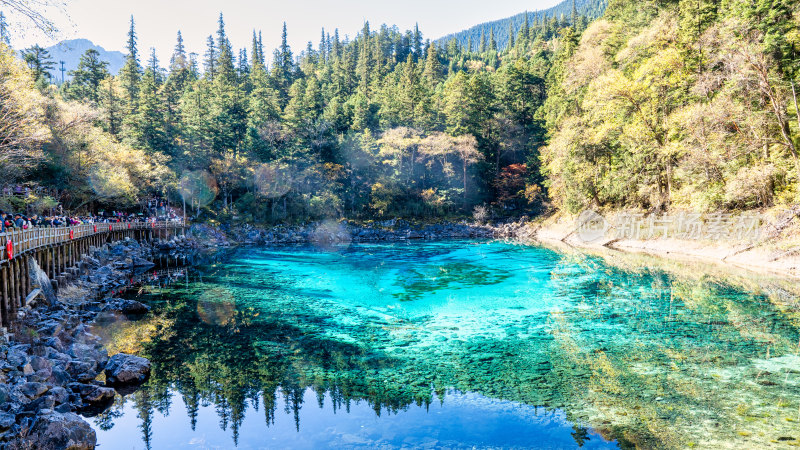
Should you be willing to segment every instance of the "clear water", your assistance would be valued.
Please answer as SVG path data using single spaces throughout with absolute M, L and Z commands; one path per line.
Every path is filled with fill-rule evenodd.
M 153 377 L 140 391 L 120 399 L 110 411 L 93 419 L 99 443 L 107 448 L 351 448 L 355 447 L 464 448 L 592 448 L 781 447 L 800 443 L 800 318 L 795 283 L 706 274 L 704 266 L 654 269 L 655 261 L 630 263 L 501 242 L 449 241 L 364 244 L 325 248 L 302 246 L 240 249 L 223 262 L 203 267 L 167 285 L 150 284 L 132 295 L 154 307 L 153 314 L 139 321 L 118 321 L 97 331 L 105 334 L 110 351 L 138 352 L 153 362 Z

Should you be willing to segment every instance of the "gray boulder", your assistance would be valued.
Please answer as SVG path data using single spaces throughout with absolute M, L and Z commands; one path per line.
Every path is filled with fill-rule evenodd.
M 120 386 L 143 383 L 149 377 L 151 368 L 149 360 L 137 356 L 120 353 L 111 357 L 105 369 L 106 381 L 107 385 L 112 386 Z
M 156 265 L 154 263 L 143 258 L 137 256 L 135 257 L 134 257 L 132 261 L 132 265 L 137 268 L 148 268 L 153 267 Z
M 19 437 L 9 442 L 7 448 L 12 449 L 23 449 L 34 448 L 42 450 L 87 450 L 94 449 L 96 445 L 96 435 L 91 426 L 77 415 L 69 412 L 63 413 L 52 411 L 44 412 L 37 418 L 29 434 L 24 437 Z
M 98 405 L 107 403 L 113 399 L 117 392 L 113 388 L 98 386 L 93 384 L 71 383 L 69 386 L 73 391 L 79 395 L 85 404 L 90 405 Z
M 29 274 L 32 287 L 40 289 L 43 297 L 47 306 L 54 305 L 57 303 L 57 298 L 50 279 L 44 271 L 39 266 L 35 258 L 29 257 L 28 262 Z
M 119 310 L 126 315 L 139 315 L 147 313 L 149 310 L 148 306 L 140 302 L 133 300 L 122 300 L 120 304 Z

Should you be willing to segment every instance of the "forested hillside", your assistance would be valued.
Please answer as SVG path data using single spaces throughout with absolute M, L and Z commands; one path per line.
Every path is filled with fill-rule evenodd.
M 558 35 L 545 25 L 521 27 L 511 47 L 501 51 L 493 43 L 483 52 L 470 52 L 453 43 L 442 49 L 424 42 L 419 30 L 402 32 L 384 25 L 374 31 L 368 23 L 353 41 L 340 38 L 337 31 L 322 33 L 318 46 L 310 45 L 296 57 L 286 43 L 287 30 L 283 29 L 283 44 L 272 53 L 262 47 L 261 33 L 254 33 L 250 49 L 233 50 L 221 15 L 204 55 L 197 59 L 185 48 L 180 33 L 166 71 L 153 55 L 139 49 L 133 20 L 128 35 L 128 59 L 118 76 L 111 76 L 96 53 L 88 50 L 70 81 L 59 88 L 45 85 L 44 61 L 27 61 L 41 91 L 27 89 L 42 107 L 41 116 L 26 116 L 44 130 L 41 139 L 29 141 L 28 148 L 38 150 L 36 164 L 18 165 L 20 181 L 35 181 L 68 193 L 64 207 L 122 205 L 137 196 L 97 188 L 112 185 L 114 176 L 130 180 L 141 196 L 154 193 L 180 199 L 181 194 L 195 210 L 205 206 L 208 214 L 238 213 L 240 217 L 269 221 L 349 217 L 437 216 L 470 213 L 474 205 L 490 202 L 500 211 L 516 211 L 541 201 L 537 149 L 544 141 L 543 123 L 534 116 L 545 99 L 545 82 L 550 56 L 559 43 Z M 90 161 L 96 147 L 136 149 L 148 155 L 151 166 L 144 174 L 138 169 L 115 170 L 126 162 Z M 137 181 L 149 173 L 158 173 L 158 186 Z M 23 78 L 20 65 L 7 58 L 7 69 Z M 79 126 L 84 131 L 67 140 L 60 134 Z M 573 34 L 567 23 L 559 33 Z M 20 94 L 9 88 L 8 95 L 14 97 Z
M 513 40 L 519 30 L 527 23 L 537 27 L 541 24 L 546 28 L 546 34 L 556 34 L 566 23 L 579 22 L 579 28 L 584 29 L 587 23 L 601 16 L 607 5 L 607 0 L 565 0 L 550 8 L 539 11 L 528 11 L 503 19 L 482 23 L 461 31 L 445 36 L 434 41 L 438 46 L 446 46 L 453 38 L 462 47 L 478 51 L 488 45 L 493 38 L 498 48 L 503 49 Z
M 550 205 L 574 212 L 587 206 L 644 208 L 692 207 L 706 210 L 761 207 L 798 201 L 800 114 L 795 96 L 800 45 L 798 4 L 789 0 L 659 0 L 615 0 L 595 22 L 582 17 L 522 22 L 506 46 L 491 37 L 473 50 L 453 38 L 440 45 L 427 43 L 418 29 L 402 32 L 386 25 L 373 29 L 368 23 L 352 41 L 323 29 L 318 42 L 297 53 L 287 46 L 284 25 L 282 45 L 271 52 L 262 46 L 261 32 L 255 32 L 249 49 L 233 49 L 221 15 L 203 56 L 186 50 L 179 31 L 171 61 L 157 62 L 153 52 L 138 48 L 135 24 L 131 19 L 126 64 L 115 77 L 95 51 L 87 50 L 69 82 L 59 87 L 48 84 L 46 53 L 25 51 L 27 67 L 4 47 L 0 95 L 4 99 L 0 147 L 6 182 L 44 186 L 46 194 L 25 200 L 35 208 L 61 201 L 65 208 L 129 208 L 145 197 L 156 195 L 178 201 L 185 198 L 189 208 L 203 216 L 272 222 L 331 218 L 438 217 L 471 213 L 476 206 L 486 205 L 496 214 L 535 213 Z
M 548 99 L 540 112 L 549 133 L 549 144 L 542 152 L 549 195 L 557 205 L 575 212 L 586 205 L 651 208 L 688 207 L 706 210 L 759 207 L 800 201 L 798 149 L 800 142 L 800 115 L 797 92 L 800 46 L 800 3 L 790 0 L 697 0 L 645 1 L 619 0 L 611 2 L 604 16 L 590 25 L 579 40 L 566 39 L 548 76 Z

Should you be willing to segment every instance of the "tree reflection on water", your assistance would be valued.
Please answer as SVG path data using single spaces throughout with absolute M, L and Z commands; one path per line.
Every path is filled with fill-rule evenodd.
M 328 396 L 335 411 L 349 411 L 352 402 L 366 402 L 377 415 L 398 413 L 413 405 L 428 407 L 434 399 L 445 402 L 449 389 L 563 411 L 575 427 L 572 436 L 578 444 L 586 440 L 588 426 L 625 447 L 712 447 L 722 445 L 765 446 L 794 441 L 800 436 L 793 427 L 800 407 L 800 370 L 797 298 L 784 284 L 753 285 L 749 279 L 723 279 L 695 274 L 610 265 L 595 257 L 561 255 L 549 269 L 547 295 L 564 299 L 561 307 L 517 314 L 514 320 L 498 324 L 487 314 L 486 327 L 499 327 L 500 333 L 457 336 L 428 316 L 396 320 L 379 316 L 361 317 L 353 308 L 313 307 L 288 285 L 276 282 L 266 300 L 253 293 L 271 281 L 255 280 L 255 269 L 235 262 L 201 270 L 188 285 L 144 289 L 140 298 L 156 307 L 149 318 L 109 326 L 109 349 L 135 351 L 152 360 L 152 377 L 144 387 L 95 419 L 99 427 L 107 430 L 121 413 L 123 401 L 135 403 L 144 443 L 151 446 L 153 412 L 169 413 L 172 392 L 178 392 L 186 406 L 193 431 L 200 406 L 214 405 L 221 429 L 230 431 L 236 444 L 247 408 L 262 409 L 267 428 L 274 424 L 278 407 L 294 417 L 296 430 L 301 430 L 300 413 L 308 387 L 316 392 L 319 408 Z M 456 261 L 444 281 L 463 274 L 493 270 L 489 261 Z M 506 275 L 490 281 L 498 284 L 510 282 Z M 449 338 L 433 339 L 428 335 L 441 332 Z M 546 249 L 529 249 L 531 259 Z M 402 302 L 416 302 L 417 291 Z M 439 279 L 436 289 L 448 289 Z

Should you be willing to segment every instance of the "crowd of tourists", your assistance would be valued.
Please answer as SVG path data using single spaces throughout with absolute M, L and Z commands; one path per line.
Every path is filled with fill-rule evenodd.
M 3 220 L 0 223 L 0 232 L 11 231 L 17 229 L 25 230 L 35 228 L 49 228 L 69 226 L 74 226 L 84 224 L 100 224 L 145 222 L 168 221 L 176 221 L 181 219 L 178 216 L 172 213 L 158 217 L 141 214 L 127 213 L 117 213 L 83 216 L 54 215 L 50 216 L 45 216 L 33 215 L 29 217 L 24 214 L 16 213 L 10 213 L 0 210 L 0 216 Z

